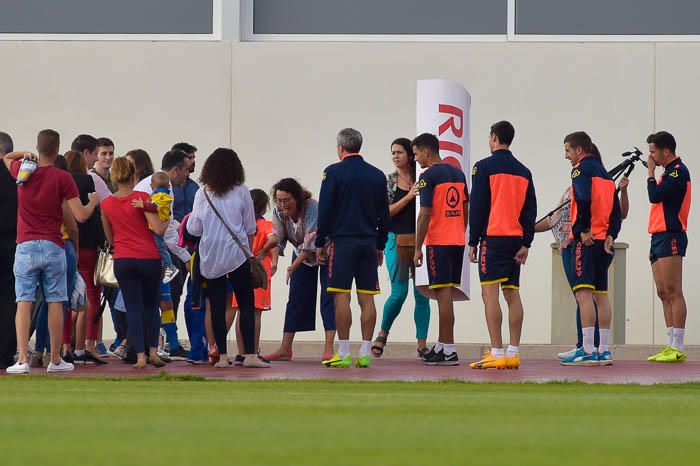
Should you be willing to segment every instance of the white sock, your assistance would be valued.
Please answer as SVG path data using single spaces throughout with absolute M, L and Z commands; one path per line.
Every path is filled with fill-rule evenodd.
M 681 328 L 673 328 L 673 345 L 678 351 L 683 352 L 684 344 L 684 339 L 685 329 Z
M 491 351 L 492 356 L 495 358 L 502 358 L 505 354 L 505 352 L 503 348 L 492 348 Z
M 599 328 L 600 338 L 600 343 L 599 350 L 600 352 L 604 352 L 609 351 L 609 343 L 610 329 L 605 329 L 601 328 L 600 330 Z
M 371 343 L 372 342 L 363 340 L 359 351 L 359 355 L 362 356 L 369 355 L 370 353 Z
M 75 350 L 74 353 L 75 356 L 81 357 L 85 354 L 85 350 Z
M 514 356 L 519 354 L 519 346 L 516 346 L 508 345 L 506 353 L 507 357 L 510 358 L 514 357 Z
M 445 356 L 449 356 L 453 354 L 455 351 L 455 345 L 454 343 L 452 344 L 443 344 L 443 349 Z
M 345 357 L 349 355 L 350 355 L 350 341 L 348 340 L 339 340 L 339 348 L 338 353 L 340 357 Z
M 442 350 L 443 350 L 444 346 L 443 343 L 439 342 L 438 341 L 435 345 L 434 350 L 435 353 L 437 353 Z
M 668 345 L 669 347 L 673 347 L 674 332 L 673 333 L 674 329 L 673 327 L 667 327 L 666 330 L 667 335 L 668 339 Z
M 584 352 L 588 353 L 588 354 L 592 353 L 595 349 L 594 344 L 594 327 L 586 327 L 582 329 L 583 337 L 583 346 Z

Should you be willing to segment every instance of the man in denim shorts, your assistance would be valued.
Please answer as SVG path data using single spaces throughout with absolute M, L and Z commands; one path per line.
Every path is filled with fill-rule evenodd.
M 14 267 L 16 300 L 17 304 L 16 329 L 19 357 L 17 363 L 6 370 L 8 374 L 29 373 L 28 346 L 31 311 L 36 297 L 37 285 L 41 286 L 49 309 L 49 328 L 51 344 L 51 360 L 47 372 L 63 372 L 73 370 L 73 365 L 62 360 L 60 354 L 63 320 L 63 303 L 67 300 L 66 260 L 61 229 L 64 205 L 80 223 L 86 221 L 99 203 L 99 196 L 95 193 L 90 193 L 87 207 L 81 204 L 77 187 L 70 174 L 54 167 L 54 162 L 58 155 L 60 139 L 58 133 L 52 130 L 43 130 L 38 134 L 37 141 L 38 156 L 28 152 L 14 152 L 6 155 L 3 160 L 11 175 L 17 179 L 24 158 L 38 161 L 38 166 L 26 182 L 18 187 L 18 205 L 17 244 Z

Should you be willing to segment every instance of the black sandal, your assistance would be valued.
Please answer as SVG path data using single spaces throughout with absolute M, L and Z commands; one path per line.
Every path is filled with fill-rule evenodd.
M 387 336 L 383 336 L 379 335 L 375 338 L 374 343 L 380 343 L 384 345 L 385 346 L 381 346 L 373 345 L 371 348 L 372 353 L 374 358 L 380 358 L 383 354 L 387 341 Z

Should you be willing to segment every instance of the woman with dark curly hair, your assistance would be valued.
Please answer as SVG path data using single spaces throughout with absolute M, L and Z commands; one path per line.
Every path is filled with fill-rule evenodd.
M 255 345 L 254 293 L 250 267 L 245 253 L 231 236 L 229 229 L 235 234 L 241 244 L 250 254 L 256 229 L 255 211 L 250 193 L 245 184 L 245 172 L 236 152 L 230 149 L 218 148 L 206 159 L 200 178 L 203 187 L 196 193 L 192 212 L 187 223 L 187 229 L 190 234 L 201 237 L 199 243 L 200 272 L 207 285 L 206 293 L 211 305 L 211 319 L 217 349 L 220 355 L 216 367 L 228 367 L 231 363 L 227 355 L 227 331 L 226 318 L 227 296 L 227 282 L 232 286 L 239 308 L 240 327 L 245 351 L 243 366 L 263 368 L 271 366 L 258 357 Z
M 325 342 L 323 360 L 330 359 L 333 355 L 333 344 L 336 332 L 335 321 L 335 308 L 332 295 L 327 294 L 328 266 L 318 266 L 315 246 L 318 212 L 318 201 L 293 178 L 284 178 L 274 185 L 271 194 L 276 206 L 273 212 L 274 231 L 279 243 L 280 256 L 284 251 L 288 241 L 294 248 L 291 266 L 287 269 L 287 282 L 289 286 L 289 296 L 286 309 L 282 343 L 276 351 L 265 357 L 270 360 L 292 360 L 292 344 L 296 332 L 315 330 L 319 275 L 321 283 L 321 312 L 325 333 Z

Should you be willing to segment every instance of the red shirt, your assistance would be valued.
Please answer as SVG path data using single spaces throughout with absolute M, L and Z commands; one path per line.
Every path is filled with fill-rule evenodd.
M 141 199 L 146 203 L 150 202 L 148 194 L 141 192 L 134 192 L 126 197 L 117 197 L 113 195 L 105 199 L 101 203 L 102 212 L 110 222 L 113 234 L 114 259 L 128 258 L 133 259 L 161 259 L 157 249 L 143 209 L 132 207 L 132 200 Z
M 79 193 L 75 182 L 71 174 L 52 166 L 44 166 L 37 168 L 27 181 L 17 189 L 18 197 L 17 244 L 37 240 L 48 240 L 63 248 L 64 244 L 62 237 L 61 226 L 63 222 L 62 202 L 68 200 L 79 197 Z M 16 180 L 22 161 L 14 160 L 11 165 L 10 173 Z

